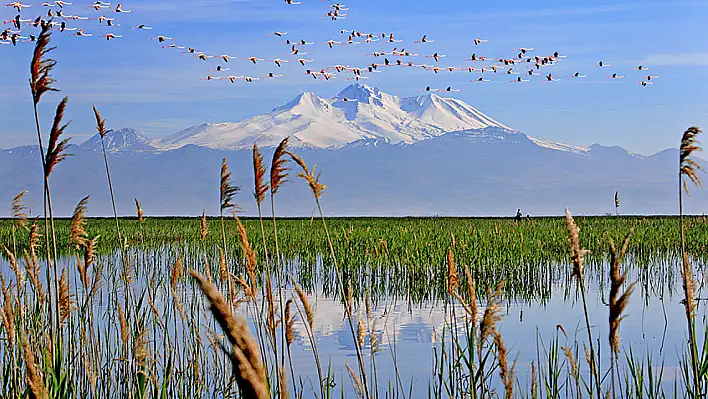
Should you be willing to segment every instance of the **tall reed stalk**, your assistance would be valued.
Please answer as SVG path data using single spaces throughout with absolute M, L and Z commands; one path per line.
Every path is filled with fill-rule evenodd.
M 695 290 L 695 283 L 692 266 L 686 249 L 683 198 L 683 190 L 689 195 L 688 186 L 689 179 L 697 187 L 701 187 L 701 181 L 697 173 L 702 168 L 692 157 L 693 153 L 702 150 L 697 140 L 697 136 L 701 133 L 700 129 L 694 126 L 686 130 L 683 134 L 680 145 L 679 172 L 679 204 L 682 263 L 681 273 L 684 293 L 684 304 L 689 336 L 689 347 L 693 380 L 693 395 L 699 395 L 702 391 L 702 381 L 699 375 L 699 360 L 695 323 L 695 311 L 696 307 Z
M 316 166 L 310 170 L 302 159 L 288 150 L 287 154 L 301 167 L 302 171 L 298 173 L 298 177 L 304 179 L 310 188 L 316 203 L 317 209 L 325 231 L 331 258 L 334 266 L 337 282 L 342 299 L 346 301 L 345 289 L 332 241 L 322 209 L 320 201 L 320 198 L 326 189 L 326 186 L 320 182 L 320 174 L 315 175 Z M 345 305 L 345 313 L 355 345 L 361 376 L 363 392 L 366 399 L 370 398 L 369 388 L 367 383 L 366 370 L 361 346 L 357 338 L 358 334 L 355 328 L 354 323 L 351 306 Z
M 45 228 L 45 247 L 47 258 L 47 267 L 46 272 L 47 276 L 48 294 L 51 299 L 49 303 L 49 316 L 52 340 L 56 339 L 56 326 L 54 310 L 58 301 L 56 294 L 58 287 L 58 273 L 56 269 L 57 257 L 55 244 L 53 263 L 50 253 L 50 220 L 53 220 L 50 194 L 47 175 L 47 168 L 38 111 L 38 105 L 45 93 L 59 91 L 53 85 L 55 81 L 51 74 L 57 62 L 47 56 L 56 47 L 49 47 L 51 36 L 51 25 L 44 23 L 41 32 L 37 38 L 30 67 L 30 78 L 29 83 L 33 100 L 33 109 L 41 163 L 44 176 L 43 183 L 43 204 Z M 54 284 L 53 287 L 49 275 L 53 268 L 54 275 Z
M 569 210 L 566 208 L 566 226 L 569 234 L 569 238 L 571 253 L 571 260 L 573 267 L 571 279 L 575 278 L 580 289 L 583 306 L 584 316 L 590 350 L 590 385 L 593 385 L 593 379 L 596 392 L 597 398 L 600 399 L 602 394 L 601 389 L 601 383 L 590 323 L 587 304 L 584 274 L 584 256 L 590 252 L 585 249 L 581 248 L 579 235 L 580 229 L 576 224 Z

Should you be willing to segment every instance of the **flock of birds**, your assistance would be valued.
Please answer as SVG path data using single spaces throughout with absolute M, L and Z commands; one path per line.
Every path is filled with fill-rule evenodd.
M 261 76 L 233 75 L 229 73 L 235 60 L 254 64 L 269 63 L 279 70 L 286 64 L 298 64 L 305 69 L 302 73 L 318 80 L 330 80 L 342 77 L 351 80 L 369 79 L 372 75 L 396 68 L 420 68 L 435 73 L 466 72 L 480 75 L 469 82 L 489 82 L 504 77 L 512 83 L 527 83 L 535 80 L 557 82 L 563 79 L 587 79 L 587 74 L 577 72 L 560 79 L 548 70 L 568 57 L 557 52 L 550 54 L 535 54 L 535 47 L 522 47 L 514 50 L 515 55 L 509 57 L 489 57 L 472 53 L 463 66 L 442 66 L 441 61 L 447 60 L 447 55 L 433 50 L 427 51 L 436 41 L 424 34 L 420 39 L 410 42 L 419 52 L 406 50 L 406 43 L 393 33 L 373 33 L 344 29 L 340 29 L 341 38 L 327 40 L 319 44 L 332 49 L 336 46 L 357 46 L 361 45 L 378 46 L 387 45 L 394 49 L 369 52 L 372 62 L 362 66 L 336 65 L 316 69 L 311 66 L 316 60 L 306 58 L 307 48 L 319 43 L 302 39 L 290 39 L 287 32 L 281 31 L 270 32 L 268 36 L 283 39 L 289 53 L 288 57 L 267 59 L 254 56 L 243 57 L 224 54 L 208 54 L 193 47 L 177 45 L 171 37 L 161 34 L 151 38 L 166 49 L 184 50 L 180 53 L 200 61 L 216 60 L 220 64 L 208 70 L 208 75 L 201 80 L 253 83 L 262 79 L 282 78 L 285 74 L 272 72 Z M 95 37 L 110 41 L 124 37 L 111 32 L 94 35 L 84 21 L 97 21 L 100 28 L 106 31 L 118 26 L 118 14 L 134 13 L 119 3 L 113 6 L 110 2 L 95 1 L 85 6 L 75 6 L 70 2 L 55 0 L 32 5 L 17 1 L 5 4 L 17 12 L 16 17 L 5 21 L 0 36 L 0 45 L 16 46 L 22 43 L 30 43 L 36 40 L 36 35 L 26 33 L 29 29 L 49 25 L 58 31 L 72 36 L 88 38 Z M 327 11 L 323 16 L 334 21 L 346 19 L 349 8 L 345 5 L 328 0 Z M 648 74 L 648 68 L 641 65 L 634 68 L 633 75 L 640 79 L 636 84 L 646 87 L 655 83 L 659 76 Z M 420 92 L 457 92 L 462 90 L 450 86 L 439 89 L 428 86 Z M 483 48 L 488 39 L 475 38 L 467 43 L 477 48 Z M 41 14 L 30 18 L 22 18 L 27 9 L 42 9 Z M 625 79 L 623 75 L 613 72 L 605 77 L 614 80 Z M 153 30 L 149 25 L 139 24 L 129 30 Z M 611 70 L 612 65 L 599 61 L 595 68 Z M 301 5 L 301 1 L 283 0 L 286 6 Z M 82 15 L 90 12 L 98 15 L 92 16 Z

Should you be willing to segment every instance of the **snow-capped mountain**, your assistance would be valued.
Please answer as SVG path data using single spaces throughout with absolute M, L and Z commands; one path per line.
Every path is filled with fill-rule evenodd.
M 322 173 L 322 181 L 328 188 L 323 198 L 328 216 L 483 215 L 514 215 L 517 208 L 532 215 L 562 214 L 567 206 L 577 214 L 615 213 L 614 193 L 620 191 L 622 214 L 676 213 L 676 201 L 678 149 L 669 150 L 650 156 L 635 155 L 621 148 L 600 146 L 577 147 L 527 136 L 492 119 L 463 102 L 433 94 L 403 99 L 363 85 L 351 85 L 334 98 L 322 99 L 308 92 L 269 113 L 236 123 L 198 125 L 164 139 L 152 141 L 131 128 L 109 132 L 105 139 L 119 214 L 133 215 L 135 198 L 139 199 L 147 214 L 169 216 L 207 213 L 218 214 L 221 159 L 227 158 L 236 184 L 244 188 L 235 200 L 246 214 L 253 215 L 257 212 L 247 188 L 252 186 L 253 160 L 250 148 L 254 142 L 263 147 L 267 159 L 281 139 L 290 136 L 293 150 Z M 52 192 L 55 215 L 70 216 L 78 200 L 91 194 L 90 216 L 112 215 L 112 205 L 106 183 L 100 139 L 97 135 L 81 145 L 67 148 L 73 156 L 62 162 L 52 175 Z M 12 198 L 21 190 L 30 190 L 24 200 L 33 210 L 42 209 L 43 175 L 38 147 L 26 146 L 0 151 L 0 217 L 7 215 Z M 313 204 L 310 192 L 302 181 L 293 176 L 278 197 L 279 216 L 312 216 Z M 692 199 L 685 204 L 687 213 L 708 213 L 708 190 L 694 190 Z
M 134 129 L 124 128 L 124 129 L 108 131 L 104 138 L 105 147 L 107 151 L 120 150 L 148 151 L 157 149 L 153 144 L 154 140 L 150 139 Z M 101 137 L 97 134 L 81 144 L 81 147 L 88 150 L 101 150 Z
M 275 108 L 271 113 L 254 117 L 240 122 L 210 123 L 194 126 L 161 140 L 160 145 L 167 148 L 177 148 L 188 144 L 221 149 L 234 149 L 249 148 L 254 142 L 263 147 L 275 146 L 284 138 L 290 136 L 292 146 L 316 148 L 337 148 L 360 141 L 379 140 L 393 144 L 410 144 L 451 132 L 463 130 L 475 130 L 491 127 L 510 129 L 460 100 L 442 97 L 432 93 L 410 98 L 401 98 L 361 84 L 354 84 L 347 87 L 334 98 L 323 99 L 307 91 L 285 105 Z

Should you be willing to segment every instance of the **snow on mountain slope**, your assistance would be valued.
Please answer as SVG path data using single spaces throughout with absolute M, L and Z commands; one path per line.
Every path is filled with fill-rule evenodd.
M 124 129 L 108 131 L 103 139 L 107 150 L 126 150 L 143 151 L 154 150 L 157 148 L 153 145 L 153 141 L 134 129 L 124 128 Z M 97 134 L 81 144 L 81 147 L 90 150 L 101 150 L 101 137 Z
M 264 146 L 275 146 L 285 137 L 292 136 L 291 143 L 295 146 L 319 148 L 336 148 L 362 140 L 378 139 L 394 144 L 409 144 L 455 131 L 483 129 L 489 127 L 509 128 L 459 100 L 441 97 L 433 93 L 411 98 L 400 98 L 360 84 L 354 84 L 347 87 L 333 99 L 322 99 L 311 93 L 303 93 L 292 101 L 275 109 L 270 113 L 234 123 L 205 124 L 192 127 L 161 140 L 159 145 L 169 148 L 180 147 L 189 144 L 222 149 L 237 149 L 250 147 L 254 143 Z

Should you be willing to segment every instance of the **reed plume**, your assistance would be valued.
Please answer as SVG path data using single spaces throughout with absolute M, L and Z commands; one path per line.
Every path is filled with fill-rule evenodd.
M 566 208 L 566 226 L 569 233 L 569 238 L 571 249 L 571 261 L 573 264 L 573 270 L 570 278 L 576 278 L 581 281 L 584 277 L 584 258 L 590 251 L 581 248 L 579 235 L 580 229 L 575 222 L 569 210 Z
M 15 254 L 9 250 L 4 244 L 2 247 L 8 259 L 8 264 L 9 262 L 10 267 L 15 274 L 17 280 L 17 284 L 18 296 L 20 293 L 20 289 L 24 286 L 25 278 L 23 271 L 19 267 Z
M 204 209 L 200 221 L 200 237 L 202 241 L 204 241 L 208 234 L 208 224 L 206 214 Z
M 703 131 L 695 126 L 686 130 L 682 136 L 680 148 L 680 176 L 683 181 L 684 190 L 688 193 L 688 182 L 682 177 L 686 177 L 698 187 L 701 187 L 701 181 L 696 171 L 702 170 L 702 168 L 692 157 L 693 152 L 703 151 L 697 140 L 697 136 Z
M 286 152 L 291 158 L 294 161 L 301 167 L 302 171 L 303 172 L 299 172 L 297 176 L 305 180 L 308 184 L 316 200 L 319 200 L 322 194 L 326 190 L 326 186 L 320 182 L 320 173 L 315 175 L 316 166 L 313 166 L 311 172 L 302 158 L 289 151 Z
M 309 326 L 311 331 L 314 331 L 314 312 L 307 296 L 304 292 L 300 286 L 295 280 L 293 276 L 290 276 L 293 284 L 295 288 L 297 294 L 303 306 L 307 320 Z
M 615 354 L 619 354 L 620 337 L 619 330 L 621 321 L 624 317 L 622 315 L 627 305 L 632 292 L 636 283 L 631 283 L 624 293 L 620 294 L 621 287 L 626 283 L 627 271 L 620 273 L 620 265 L 627 251 L 632 232 L 630 232 L 625 238 L 621 248 L 618 251 L 612 239 L 608 239 L 611 251 L 611 271 L 610 276 L 611 282 L 610 297 L 609 328 L 610 326 L 609 339 L 610 347 Z
M 182 258 L 181 254 L 179 254 L 173 266 L 171 273 L 170 280 L 170 284 L 173 289 L 175 288 L 177 284 L 182 278 L 184 274 L 184 270 Z
M 229 171 L 227 159 L 223 157 L 220 176 L 220 194 L 221 208 L 220 208 L 222 212 L 228 209 L 236 207 L 232 202 L 233 196 L 240 190 L 240 186 L 236 186 L 231 183 L 231 175 L 233 174 Z
M 452 296 L 456 293 L 459 286 L 459 277 L 457 273 L 453 255 L 451 249 L 448 249 L 447 254 L 447 264 L 448 268 L 447 281 L 447 287 L 448 295 Z
M 476 284 L 470 272 L 469 267 L 465 267 L 465 274 L 467 279 L 469 307 L 469 311 L 471 319 L 472 324 L 475 325 L 477 324 L 479 311 L 478 306 L 476 294 Z
M 497 287 L 495 291 L 488 290 L 489 299 L 480 325 L 481 336 L 480 338 L 483 342 L 487 337 L 495 335 L 496 330 L 496 324 L 502 319 L 501 312 L 502 293 L 503 283 L 500 283 Z
M 57 107 L 52 127 L 50 133 L 50 137 L 47 150 L 45 157 L 45 178 L 49 177 L 55 166 L 69 156 L 65 151 L 71 138 L 69 138 L 59 141 L 61 136 L 70 123 L 71 122 L 62 125 L 62 120 L 68 101 L 68 97 L 64 97 Z
M 105 126 L 105 120 L 103 120 L 100 114 L 95 105 L 93 107 L 93 111 L 95 116 L 96 122 L 96 129 L 102 139 L 104 138 L 107 132 Z
M 56 61 L 52 59 L 48 58 L 48 54 L 56 48 L 54 47 L 48 47 L 50 42 L 52 25 L 48 24 L 44 24 L 40 34 L 37 38 L 30 67 L 30 86 L 35 107 L 40 101 L 42 96 L 47 92 L 51 91 L 55 92 L 59 90 L 53 87 L 55 80 L 52 78 L 51 73 L 56 65 Z
M 13 225 L 22 228 L 26 227 L 27 218 L 28 216 L 26 212 L 27 208 L 22 202 L 24 195 L 29 191 L 25 190 L 15 196 L 12 201 L 11 214 L 15 224 Z
M 71 313 L 74 308 L 75 304 L 73 296 L 70 292 L 69 280 L 65 269 L 63 269 L 59 283 L 59 300 L 58 304 L 59 318 L 59 326 L 61 327 L 64 325 L 71 315 Z
M 358 375 L 349 365 L 345 363 L 345 365 L 349 373 L 352 380 L 353 385 L 357 395 L 357 397 L 364 397 L 364 391 L 362 382 Z
M 269 184 L 265 180 L 266 168 L 263 161 L 263 156 L 255 142 L 253 145 L 253 158 L 254 180 L 254 196 L 257 202 L 257 205 L 260 207 L 269 189 Z
M 280 187 L 287 181 L 287 172 L 289 169 L 285 167 L 287 160 L 285 156 L 287 153 L 288 137 L 282 140 L 274 152 L 271 165 L 270 178 L 270 187 L 271 195 L 275 195 Z
M 75 208 L 71 219 L 69 231 L 69 245 L 74 247 L 77 251 L 81 248 L 86 246 L 87 242 L 87 235 L 85 229 L 85 215 L 87 208 L 88 201 L 90 196 L 86 196 L 79 202 Z
M 290 347 L 294 341 L 295 336 L 293 326 L 294 326 L 295 318 L 294 316 L 291 316 L 291 306 L 294 300 L 290 299 L 286 303 L 285 311 L 286 333 L 286 342 L 288 347 Z
M 10 348 L 14 348 L 16 330 L 15 325 L 15 315 L 14 311 L 15 307 L 15 301 L 12 297 L 10 290 L 10 286 L 6 286 L 4 277 L 0 274 L 0 286 L 3 296 L 3 305 L 0 309 L 0 321 L 5 331 Z
M 190 275 L 197 281 L 201 290 L 210 302 L 210 309 L 216 320 L 224 331 L 232 347 L 231 360 L 238 385 L 245 398 L 266 399 L 270 397 L 265 375 L 257 344 L 249 332 L 246 322 L 241 318 L 234 315 L 223 297 L 215 287 L 195 271 L 190 271 Z
M 141 224 L 144 220 L 144 217 L 143 210 L 140 203 L 137 198 L 135 199 L 134 199 L 136 207 L 136 209 L 138 220 Z
M 126 352 L 129 344 L 130 332 L 129 327 L 124 311 L 119 301 L 117 304 L 118 318 L 120 329 L 120 337 L 124 347 L 124 349 Z
M 29 397 L 32 399 L 45 399 L 49 398 L 46 388 L 43 381 L 41 370 L 37 367 L 32 349 L 26 339 L 25 339 L 23 343 L 24 358 L 26 370 L 25 380 L 29 389 Z
M 246 260 L 246 269 L 250 282 L 252 291 L 255 296 L 257 285 L 257 281 L 255 273 L 256 270 L 257 260 L 255 251 L 252 248 L 249 242 L 245 228 L 238 217 L 234 214 L 234 218 L 237 223 L 237 227 L 242 248 L 244 252 L 244 256 Z
M 497 357 L 499 364 L 499 371 L 501 379 L 505 389 L 505 399 L 513 399 L 514 377 L 514 373 L 516 362 L 515 360 L 509 368 L 507 350 L 502 336 L 500 332 L 496 331 L 494 333 L 494 340 L 497 351 Z

